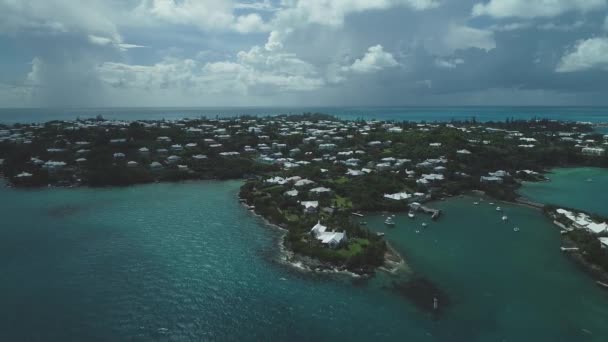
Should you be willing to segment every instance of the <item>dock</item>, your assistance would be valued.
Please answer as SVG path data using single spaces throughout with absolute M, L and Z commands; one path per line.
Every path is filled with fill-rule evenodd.
M 427 207 L 416 202 L 413 203 L 409 205 L 412 210 L 416 211 L 420 211 L 426 214 L 430 214 L 432 219 L 435 220 L 439 218 L 442 212 L 441 210 L 428 207 Z
M 546 206 L 544 204 L 536 202 L 534 202 L 528 199 L 521 197 L 519 197 L 514 200 L 518 203 L 532 207 L 539 209 L 542 209 Z
M 560 247 L 561 251 L 566 252 L 575 252 L 579 251 L 579 248 L 577 247 Z
M 351 215 L 359 217 L 364 217 L 364 215 L 360 213 L 356 212 L 352 212 Z

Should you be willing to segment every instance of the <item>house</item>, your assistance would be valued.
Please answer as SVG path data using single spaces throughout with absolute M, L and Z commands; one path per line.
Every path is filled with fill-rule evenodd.
M 481 176 L 480 178 L 480 182 L 483 183 L 495 183 L 502 184 L 503 182 L 503 178 L 494 176 Z
M 384 194 L 384 198 L 394 200 L 398 200 L 396 201 L 402 200 L 406 200 L 412 197 L 411 195 L 406 192 L 398 192 L 400 193 L 388 194 Z
M 331 192 L 331 189 L 323 187 L 318 187 L 310 190 L 310 192 L 319 195 L 324 193 L 328 193 Z
M 582 148 L 582 153 L 586 155 L 595 156 L 601 156 L 605 154 L 605 150 L 604 148 L 594 147 L 586 147 Z
M 347 236 L 345 232 L 328 231 L 328 228 L 320 223 L 320 221 L 311 229 L 310 233 L 314 238 L 318 240 L 323 244 L 333 249 L 338 247 L 343 244 L 347 242 Z
M 293 190 L 287 191 L 283 194 L 286 194 L 284 195 L 290 197 L 294 197 L 298 196 L 299 193 L 298 190 L 294 189 Z
M 156 170 L 161 169 L 163 168 L 162 164 L 156 161 L 155 161 L 151 163 L 150 163 L 149 167 L 151 168 L 149 169 Z
M 319 203 L 318 201 L 303 201 L 299 203 L 303 206 L 303 208 L 305 213 L 316 213 L 318 209 Z

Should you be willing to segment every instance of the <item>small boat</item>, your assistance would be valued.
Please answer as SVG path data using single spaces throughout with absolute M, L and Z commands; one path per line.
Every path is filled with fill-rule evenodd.
M 502 211 L 502 209 L 499 205 L 497 208 L 496 206 L 496 211 Z
M 477 205 L 479 204 L 479 202 L 475 202 L 472 204 Z
M 422 227 L 426 227 L 427 225 L 428 224 L 424 222 L 420 225 L 422 225 Z
M 514 232 L 518 232 L 520 230 L 519 227 L 514 227 L 513 230 Z
M 395 225 L 395 223 L 391 217 L 387 217 L 387 218 L 384 222 L 386 225 L 393 226 Z
M 352 212 L 351 214 L 358 217 L 364 217 L 364 215 L 360 213 L 356 212 Z
M 489 205 L 494 205 L 494 202 L 490 202 Z
M 415 216 L 413 212 L 411 210 L 408 214 L 408 217 L 413 219 Z
M 421 232 L 418 230 L 415 231 L 417 234 Z
M 503 215 L 501 219 L 503 220 L 501 221 L 507 221 L 508 219 L 509 218 L 505 215 Z
M 376 235 L 381 237 L 385 235 L 385 233 L 383 232 L 377 232 Z
M 593 179 L 589 178 L 585 180 L 587 181 L 585 182 L 593 182 Z

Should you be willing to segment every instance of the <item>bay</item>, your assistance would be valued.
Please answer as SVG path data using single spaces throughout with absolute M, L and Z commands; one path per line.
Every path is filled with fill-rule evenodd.
M 535 201 L 548 204 L 560 205 L 602 215 L 608 217 L 608 170 L 599 168 L 559 168 L 551 170 L 546 176 L 549 180 L 548 182 L 530 182 L 525 184 L 519 191 L 520 194 Z
M 277 262 L 277 244 L 282 235 L 240 206 L 236 199 L 240 182 L 208 181 L 100 189 L 50 189 L 30 190 L 0 189 L 0 303 L 0 340 L 175 341 L 211 340 L 230 341 L 271 340 L 282 341 L 379 340 L 444 341 L 605 341 L 608 337 L 608 293 L 598 288 L 585 274 L 559 252 L 559 232 L 536 211 L 526 207 L 502 205 L 511 221 L 502 224 L 499 213 L 487 203 L 475 207 L 471 197 L 455 198 L 434 204 L 445 212 L 445 217 L 422 230 L 420 224 L 425 218 L 396 217 L 397 228 L 386 228 L 380 215 L 366 218 L 371 229 L 386 232 L 386 238 L 405 256 L 415 273 L 396 277 L 381 273 L 370 281 L 353 281 L 349 278 L 302 273 Z M 434 319 L 389 288 L 392 282 L 416 276 L 425 276 L 447 293 L 452 303 L 443 316 Z M 515 224 L 521 228 L 520 232 L 512 232 Z

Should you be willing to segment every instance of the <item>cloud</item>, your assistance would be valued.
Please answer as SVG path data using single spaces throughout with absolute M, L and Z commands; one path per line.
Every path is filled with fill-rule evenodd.
M 132 44 L 122 43 L 122 39 L 119 37 L 116 39 L 105 37 L 93 35 L 88 35 L 88 39 L 92 44 L 105 47 L 107 46 L 116 48 L 121 51 L 126 51 L 130 49 L 137 48 L 142 48 L 146 46 Z
M 608 70 L 608 38 L 604 37 L 599 37 L 578 41 L 573 50 L 564 55 L 561 59 L 555 71 L 562 73 L 582 71 L 594 69 Z
M 359 74 L 366 74 L 380 71 L 386 68 L 394 67 L 399 65 L 391 53 L 385 51 L 381 45 L 370 46 L 362 58 L 355 60 L 352 65 L 343 67 L 341 71 L 351 72 Z
M 314 66 L 298 58 L 295 54 L 282 51 L 278 49 L 269 50 L 259 46 L 254 46 L 250 50 L 237 53 L 235 60 L 222 61 L 205 63 L 190 59 L 167 59 L 161 62 L 149 66 L 107 62 L 100 65 L 98 69 L 103 81 L 111 86 L 120 88 L 163 89 L 171 88 L 180 89 L 186 92 L 206 94 L 233 93 L 244 95 L 251 94 L 266 94 L 279 92 L 308 91 L 318 89 L 325 84 L 324 78 L 318 76 Z
M 67 0 L 26 1 L 0 0 L 0 33 L 9 34 L 16 34 L 26 31 L 35 31 L 43 34 L 72 32 L 93 34 L 118 38 L 119 34 L 116 25 L 110 16 L 111 10 L 107 8 L 103 1 L 93 0 L 82 2 Z
M 447 49 L 452 52 L 458 50 L 462 50 L 470 48 L 475 48 L 487 51 L 493 50 L 497 46 L 494 37 L 494 32 L 490 30 L 479 29 L 466 26 L 452 24 L 448 29 L 447 33 L 444 38 L 443 41 Z
M 487 3 L 479 3 L 475 4 L 472 10 L 472 15 L 476 17 L 479 16 L 488 16 L 496 18 L 504 18 L 515 17 L 524 18 L 547 17 L 555 17 L 568 12 L 588 12 L 605 8 L 606 6 L 606 0 L 491 0 Z
M 456 68 L 459 64 L 464 64 L 464 60 L 460 58 L 450 59 L 439 58 L 435 59 L 435 65 L 440 68 L 448 69 L 452 69 Z
M 318 24 L 328 26 L 342 26 L 346 17 L 351 14 L 377 10 L 384 10 L 392 8 L 401 7 L 409 8 L 416 11 L 426 10 L 435 8 L 439 6 L 438 0 L 317 0 L 313 1 L 307 0 L 284 0 L 285 8 L 278 13 L 274 24 L 280 27 L 287 25 L 296 26 L 308 24 Z
M 171 24 L 184 25 L 192 25 L 200 28 L 204 30 L 219 31 L 233 31 L 244 33 L 268 31 L 269 30 L 267 26 L 260 15 L 256 13 L 251 13 L 239 16 L 234 14 L 236 7 L 232 1 L 226 0 L 207 0 L 203 1 L 193 0 L 184 0 L 180 1 L 170 0 L 142 0 L 138 7 L 134 11 L 141 17 L 151 16 Z M 256 7 L 255 3 L 251 4 L 239 4 L 239 8 L 247 7 L 252 8 Z

